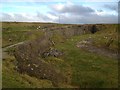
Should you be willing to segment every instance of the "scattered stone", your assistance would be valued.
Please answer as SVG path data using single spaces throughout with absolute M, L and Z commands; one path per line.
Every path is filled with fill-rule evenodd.
M 16 70 L 18 67 L 19 66 L 15 66 Z
M 9 39 L 10 43 L 12 40 L 13 39 Z
M 58 57 L 64 54 L 60 51 L 56 49 L 51 49 L 43 53 L 43 56 L 44 58 L 50 56 Z
M 109 37 L 105 36 L 103 37 L 106 39 Z
M 93 42 L 92 37 L 89 37 L 88 39 L 81 41 L 77 43 L 76 47 L 85 48 L 83 47 L 88 47 L 89 44 L 90 46 Z
M 40 28 L 41 28 L 41 26 L 37 27 Z
M 43 75 L 46 76 L 46 74 Z
M 91 37 L 90 35 L 89 39 L 93 38 Z
M 37 29 L 41 29 L 41 26 L 38 26 Z
M 38 65 L 34 64 L 32 64 L 36 67 L 38 67 Z
M 30 67 L 30 64 L 28 64 L 28 67 Z
M 14 56 L 15 56 L 17 63 L 18 61 L 17 67 L 18 65 L 18 70 L 16 70 L 20 73 L 24 73 L 23 74 L 25 73 L 31 76 L 35 77 L 39 79 L 44 79 L 51 80 L 52 84 L 58 86 L 56 85 L 62 82 L 64 82 L 65 78 L 63 74 L 61 73 L 63 72 L 57 72 L 56 68 L 50 64 L 44 62 L 46 61 L 42 60 L 42 57 L 40 57 L 44 54 L 48 54 L 44 56 L 48 56 L 50 55 L 54 56 L 58 56 L 62 54 L 59 53 L 63 53 L 57 50 L 52 48 L 50 50 L 49 48 L 52 46 L 50 41 L 49 40 L 49 39 L 44 36 L 45 37 L 42 37 L 31 42 L 27 42 L 23 44 L 19 45 L 15 48 Z M 25 59 L 27 58 L 27 60 L 23 60 Z M 47 51 L 48 50 L 48 53 Z
M 30 69 L 33 70 L 33 68 Z

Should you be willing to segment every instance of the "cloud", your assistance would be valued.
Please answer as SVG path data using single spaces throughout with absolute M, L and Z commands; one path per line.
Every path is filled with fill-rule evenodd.
M 11 14 L 5 13 L 1 13 L 0 12 L 2 21 L 13 21 L 14 19 L 14 18 Z
M 36 14 L 30 14 L 32 15 L 25 13 L 18 13 L 20 14 L 16 13 L 11 13 L 13 14 L 6 13 L 2 13 L 1 17 L 2 19 L 2 21 L 12 21 L 25 22 L 52 22 L 53 21 L 52 18 L 46 15 L 40 14 L 42 13 L 37 12 Z
M 96 10 L 99 12 L 103 12 L 103 10 Z
M 56 0 L 0 0 L 3 2 L 56 2 Z M 63 1 L 64 2 L 68 0 L 57 0 L 58 2 L 62 2 Z
M 90 24 L 103 23 L 118 23 L 118 17 L 114 15 L 106 15 L 102 16 L 95 14 L 90 14 L 92 15 L 88 15 L 86 18 L 86 16 L 82 16 L 82 17 L 78 15 L 79 16 L 74 15 L 70 16 L 62 16 L 60 19 L 60 23 L 65 23 L 78 24 Z M 59 22 L 59 19 L 57 19 L 56 22 Z
M 117 2 L 116 4 L 112 5 L 114 4 L 105 4 L 104 7 L 111 10 L 119 12 L 118 11 L 118 7 Z
M 60 2 L 64 2 L 71 1 L 73 0 L 0 0 L 3 2 L 57 2 L 55 1 Z M 75 0 L 73 1 L 82 2 L 118 2 L 120 0 Z
M 42 20 L 47 21 L 51 20 L 50 17 L 49 17 L 38 12 L 37 11 L 37 15 L 36 15 L 39 20 Z
M 94 11 L 92 8 L 83 6 L 81 5 L 77 5 L 70 3 L 72 4 L 67 4 L 69 3 L 65 4 L 58 4 L 51 6 L 51 9 L 58 13 L 63 14 L 67 13 L 72 14 L 80 14 L 81 15 L 93 13 Z
M 90 7 L 79 5 L 78 5 L 71 3 L 60 3 L 52 6 L 50 6 L 52 11 L 51 11 L 50 15 L 51 14 L 56 16 L 60 18 L 56 18 L 54 21 L 54 22 L 67 23 L 71 23 L 72 25 L 72 23 L 76 24 L 74 23 L 79 24 L 85 24 L 89 23 L 87 24 L 93 23 L 91 24 L 100 23 L 118 23 L 118 16 L 112 13 L 109 14 L 109 13 L 101 9 L 93 9 Z
M 74 3 L 69 2 L 65 3 L 59 3 L 47 4 L 43 4 L 46 6 L 44 6 L 45 8 L 38 7 L 38 6 L 42 5 L 39 3 L 36 5 L 35 6 L 39 8 L 32 9 L 34 5 L 27 5 L 30 7 L 32 7 L 28 9 L 27 7 L 26 12 L 21 11 L 25 9 L 24 7 L 18 9 L 17 8 L 18 12 L 12 11 L 12 9 L 1 14 L 0 16 L 0 18 L 2 14 L 2 20 L 5 21 L 11 21 L 28 22 L 55 22 L 66 23 L 77 24 L 98 23 L 117 23 L 118 21 L 118 16 L 115 14 L 113 14 L 116 9 L 114 5 L 115 4 L 105 4 L 105 6 L 103 2 L 103 4 L 105 8 L 101 7 L 102 8 L 95 8 L 93 9 L 91 5 L 90 7 L 91 3 L 89 6 L 81 5 L 81 3 L 76 4 Z M 27 10 L 29 11 L 31 12 L 27 12 Z M 109 8 L 111 10 L 108 10 Z M 106 9 L 107 7 L 108 9 Z
M 102 15 L 92 14 L 94 15 L 91 15 L 87 17 L 84 17 L 80 20 L 84 23 L 95 23 L 93 24 L 98 23 L 118 23 L 118 19 L 117 16 L 113 15 L 104 15 L 100 16 Z

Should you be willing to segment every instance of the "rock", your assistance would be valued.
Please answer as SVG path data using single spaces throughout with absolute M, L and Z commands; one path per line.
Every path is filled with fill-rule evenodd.
M 58 57 L 64 54 L 60 51 L 56 49 L 50 49 L 50 50 L 43 53 L 43 56 L 44 58 L 50 56 Z
M 13 39 L 9 39 L 10 43 L 12 40 Z
M 30 69 L 33 70 L 33 68 Z
M 95 34 L 93 33 L 97 32 L 97 29 L 95 25 L 93 25 L 91 29 L 91 33 Z
M 37 27 L 40 28 L 41 28 L 41 26 Z
M 60 72 L 61 73 L 56 72 L 56 69 L 52 66 L 51 65 L 44 62 L 43 61 L 40 57 L 38 57 L 36 53 L 34 55 L 32 47 L 30 50 L 32 49 L 32 51 L 30 52 L 27 47 L 29 46 L 25 45 L 22 45 L 24 46 L 19 45 L 21 46 L 16 47 L 16 49 L 14 54 L 17 61 L 18 62 L 17 67 L 17 71 L 23 74 L 24 74 L 24 73 L 29 75 L 33 77 L 35 77 L 39 79 L 44 79 L 51 80 L 53 84 L 53 85 L 58 84 L 61 82 L 61 83 L 64 82 L 65 79 L 62 73 Z M 28 60 L 24 60 L 24 58 L 26 58 L 27 56 Z M 52 54 L 54 51 L 55 50 L 52 50 Z M 23 55 L 24 52 L 24 57 Z
M 87 47 L 93 43 L 93 41 L 91 37 L 88 38 L 88 39 L 81 41 L 77 43 L 76 47 L 78 47 L 82 48 Z
M 38 67 L 38 65 L 36 64 L 32 64 L 36 67 Z
M 30 64 L 26 65 L 29 67 L 30 67 Z
M 113 42 L 114 41 L 113 38 L 110 38 L 106 44 L 106 47 L 109 47 Z

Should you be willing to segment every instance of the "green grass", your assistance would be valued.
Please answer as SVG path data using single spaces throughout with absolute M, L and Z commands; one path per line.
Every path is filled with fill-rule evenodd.
M 63 44 L 58 44 L 56 47 L 65 52 L 65 56 L 62 58 L 65 62 L 64 63 L 71 65 L 72 73 L 72 79 L 71 84 L 77 86 L 81 88 L 97 88 L 101 87 L 106 88 L 110 88 L 117 87 L 118 85 L 118 64 L 117 60 L 116 60 L 106 57 L 92 53 L 85 51 L 82 50 L 76 47 L 75 42 L 81 40 L 82 37 L 83 39 L 83 36 L 79 36 L 81 37 L 76 37 L 72 38 L 72 42 L 71 39 L 70 39 Z M 85 35 L 84 38 L 85 38 L 90 35 Z
M 10 28 L 7 30 L 2 30 L 2 44 L 3 42 L 2 47 L 4 47 L 14 44 L 28 40 L 32 40 L 37 38 L 43 35 L 43 33 L 40 29 L 40 31 L 37 31 L 36 26 L 37 28 L 39 24 L 35 25 L 37 24 L 34 24 L 30 25 L 30 23 L 25 24 L 23 23 L 17 23 L 19 24 L 13 23 L 3 23 L 3 27 L 1 28 Z M 11 39 L 11 41 L 8 40 Z M 35 27 L 32 27 L 33 26 Z
M 106 25 L 106 28 L 105 29 L 100 31 L 93 35 L 92 36 L 92 37 L 95 42 L 94 44 L 99 47 L 104 47 L 106 44 L 110 39 L 111 38 L 113 38 L 113 43 L 111 43 L 111 46 L 110 44 L 109 49 L 114 50 L 112 51 L 117 51 L 118 49 L 118 25 L 113 25 L 115 24 L 111 25 Z
M 26 34 L 27 31 L 12 31 L 8 30 L 10 31 L 3 31 L 3 38 L 2 43 L 3 41 L 3 47 L 13 44 L 24 41 L 28 39 L 28 36 Z M 11 41 L 8 40 L 11 39 Z
M 51 87 L 52 88 L 53 87 L 51 81 L 47 80 L 40 80 L 34 77 L 31 77 L 25 74 L 22 74 L 18 73 L 15 69 L 14 71 L 15 65 L 14 67 L 15 58 L 11 56 L 9 57 L 8 58 L 8 59 L 3 60 L 2 67 L 3 65 L 2 69 L 3 73 L 2 74 L 2 87 L 5 88 L 37 88 L 35 87 L 40 88 L 49 87 L 47 88 Z
M 53 65 L 57 70 L 65 75 L 67 79 L 67 83 L 63 85 L 62 84 L 58 87 L 71 87 L 90 88 L 117 88 L 118 84 L 118 61 L 115 59 L 100 55 L 101 54 L 92 53 L 76 47 L 77 42 L 87 39 L 90 37 L 94 40 L 94 44 L 92 45 L 99 47 L 104 47 L 106 43 L 111 37 L 115 40 L 113 42 L 110 46 L 109 49 L 116 50 L 118 49 L 117 38 L 116 25 L 106 25 L 106 28 L 101 28 L 104 29 L 94 34 L 86 34 L 79 36 L 74 36 L 70 38 L 65 40 L 65 39 L 61 34 L 56 31 L 55 32 L 53 37 L 51 38 L 56 42 L 54 47 L 63 52 L 64 52 L 63 56 L 62 56 L 58 58 L 53 57 L 49 57 L 45 58 L 46 62 Z M 16 71 L 14 69 L 14 62 L 16 61 L 14 57 L 10 56 L 11 57 L 7 57 L 7 59 L 3 60 L 3 70 L 2 68 L 3 74 L 2 73 L 3 83 L 3 88 L 36 88 L 40 87 L 42 88 L 46 87 L 51 88 L 54 86 L 51 83 L 51 81 L 45 80 L 41 80 L 34 77 L 31 77 L 25 74 L 20 74 Z M 4 31 L 3 32 L 3 47 L 20 42 L 28 40 L 32 40 L 37 38 L 43 35 L 43 32 L 34 30 L 35 28 L 31 27 L 33 26 L 37 27 L 41 24 L 37 23 L 11 23 L 4 23 L 3 27 L 9 27 L 12 29 Z M 9 52 L 13 51 L 13 49 L 8 49 L 10 50 L 6 50 Z M 9 38 L 11 38 L 13 42 L 9 42 Z M 56 24 L 56 27 L 60 26 L 64 26 Z M 105 36 L 109 37 L 106 39 L 103 37 Z

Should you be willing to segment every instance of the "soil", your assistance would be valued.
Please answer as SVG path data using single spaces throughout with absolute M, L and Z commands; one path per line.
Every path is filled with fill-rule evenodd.
M 65 79 L 63 74 L 61 73 L 63 72 L 57 72 L 57 69 L 53 66 L 46 62 L 45 62 L 41 56 L 41 54 L 47 50 L 50 46 L 50 43 L 47 38 L 44 38 L 40 39 L 28 42 L 21 45 L 18 45 L 15 50 L 14 55 L 17 61 L 16 68 L 17 71 L 23 74 L 27 74 L 31 76 L 35 77 L 39 79 L 46 79 L 52 81 L 52 82 L 55 87 L 58 86 L 59 83 L 63 83 L 66 79 Z
M 82 41 L 78 42 L 76 46 L 79 48 L 81 48 L 90 52 L 94 53 L 105 56 L 112 58 L 118 59 L 117 58 L 117 52 L 115 52 L 109 49 L 104 47 L 100 47 L 94 46 L 92 44 L 93 41 L 83 40 L 85 41 Z

